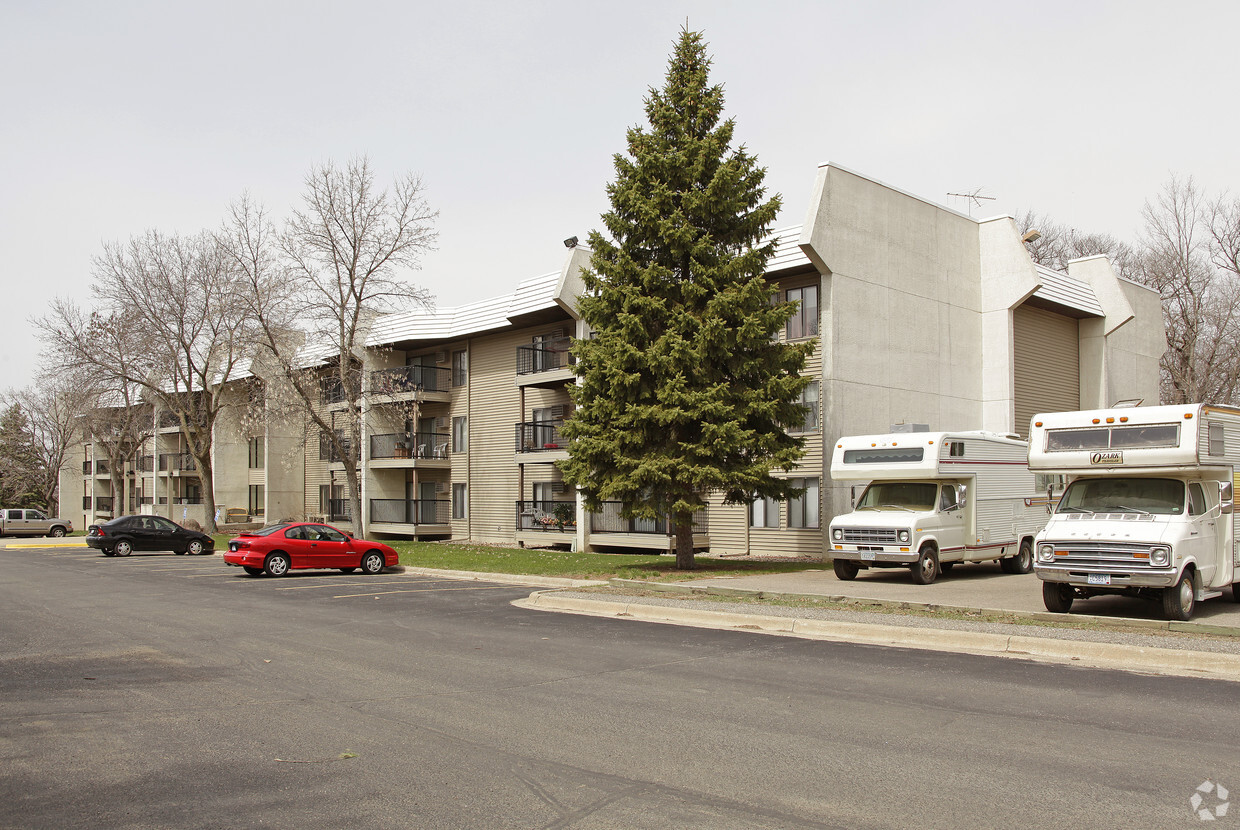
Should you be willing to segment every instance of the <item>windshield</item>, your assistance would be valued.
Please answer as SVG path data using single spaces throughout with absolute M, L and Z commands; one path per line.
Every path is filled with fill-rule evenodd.
M 938 489 L 936 483 L 918 482 L 874 482 L 869 485 L 856 505 L 856 509 L 877 509 L 885 507 L 902 508 L 912 510 L 926 511 L 933 510 Z
M 1184 483 L 1173 479 L 1151 478 L 1106 478 L 1102 479 L 1080 479 L 1069 485 L 1060 502 L 1057 512 L 1132 512 L 1167 515 L 1178 515 L 1184 512 Z

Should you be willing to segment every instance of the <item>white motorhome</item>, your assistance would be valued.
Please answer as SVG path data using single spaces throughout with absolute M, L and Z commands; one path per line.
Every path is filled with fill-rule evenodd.
M 869 482 L 849 513 L 835 518 L 829 526 L 830 546 L 836 576 L 846 580 L 854 579 L 860 569 L 908 567 L 916 584 L 929 584 L 957 563 L 998 561 L 1006 573 L 1029 573 L 1032 568 L 1034 535 L 1046 523 L 1048 508 L 1047 494 L 1037 492 L 1035 477 L 1027 470 L 1027 444 L 1016 437 L 980 431 L 903 433 L 842 437 L 834 448 L 830 471 L 836 481 L 864 480 Z
M 1233 512 L 1234 479 L 1240 466 L 1240 410 L 1228 407 L 1188 404 L 1040 414 L 1033 417 L 1028 466 L 1039 473 L 1064 475 L 1070 480 L 1058 505 L 1036 544 L 1036 573 L 1043 581 L 1044 606 L 1052 612 L 1068 612 L 1074 600 L 1107 593 L 1161 599 L 1164 615 L 1171 620 L 1189 620 L 1196 602 L 1228 592 L 1240 601 L 1234 582 L 1240 578 L 1240 558 Z

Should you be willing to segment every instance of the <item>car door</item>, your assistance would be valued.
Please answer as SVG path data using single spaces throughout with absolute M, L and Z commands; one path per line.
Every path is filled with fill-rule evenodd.
M 358 557 L 354 556 L 349 542 L 349 538 L 339 531 L 329 526 L 318 526 L 318 536 L 315 542 L 315 554 L 318 567 L 331 568 L 354 567 L 359 565 Z
M 309 539 L 308 525 L 297 525 L 285 529 L 283 533 L 284 541 L 282 546 L 289 556 L 291 568 L 306 568 L 313 559 L 313 554 Z
M 1219 546 L 1217 542 L 1217 512 L 1206 495 L 1207 491 L 1200 482 L 1190 482 L 1188 489 L 1188 527 L 1187 552 L 1195 556 L 1202 585 L 1208 587 L 1213 585 L 1215 575 L 1219 568 Z
M 149 535 L 150 550 L 167 550 L 174 551 L 181 550 L 185 543 L 183 528 L 170 520 L 160 517 L 149 516 L 144 518 Z
M 52 522 L 45 514 L 38 510 L 32 509 L 26 509 L 24 513 L 26 525 L 26 532 L 36 535 L 49 535 Z

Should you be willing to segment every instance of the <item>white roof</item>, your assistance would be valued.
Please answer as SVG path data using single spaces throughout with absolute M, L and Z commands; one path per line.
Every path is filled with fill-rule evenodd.
M 768 261 L 766 268 L 767 272 L 781 271 L 796 267 L 808 267 L 812 265 L 811 261 L 801 248 L 798 242 L 804 226 L 798 225 L 791 227 L 779 229 L 772 232 L 775 244 L 775 252 Z
M 1091 315 L 1102 317 L 1106 314 L 1089 284 L 1070 276 L 1067 272 L 1054 270 L 1040 265 L 1035 266 L 1042 285 L 1032 296 Z

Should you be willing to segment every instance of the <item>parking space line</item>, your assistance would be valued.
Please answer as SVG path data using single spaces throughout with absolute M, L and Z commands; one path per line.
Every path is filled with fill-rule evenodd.
M 351 598 L 389 594 L 428 592 L 465 591 L 480 591 L 512 588 L 508 585 L 492 585 L 488 586 L 474 586 L 455 588 L 430 588 L 402 589 L 387 591 L 376 591 L 354 594 L 338 595 L 333 597 L 334 599 Z

